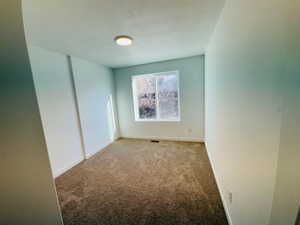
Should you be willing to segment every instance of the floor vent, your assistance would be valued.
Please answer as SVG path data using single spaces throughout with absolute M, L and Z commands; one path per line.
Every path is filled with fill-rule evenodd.
M 157 140 L 152 140 L 149 142 L 155 143 L 159 143 L 159 141 Z

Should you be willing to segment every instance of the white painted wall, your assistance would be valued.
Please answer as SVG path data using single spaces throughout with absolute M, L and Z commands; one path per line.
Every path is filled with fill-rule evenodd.
M 72 63 L 75 85 L 76 93 L 78 101 L 79 111 L 84 141 L 84 147 L 86 152 L 86 156 L 89 157 L 104 148 L 118 137 L 118 133 L 116 124 L 117 126 L 117 120 L 112 121 L 117 118 L 115 100 L 115 94 L 112 70 L 104 66 L 89 62 L 85 60 L 74 57 L 72 57 Z M 114 115 L 112 117 L 112 110 L 111 106 L 113 106 Z
M 277 169 L 277 162 L 280 142 L 281 112 L 282 108 L 281 101 L 281 77 L 285 73 L 286 59 L 285 55 L 287 38 L 286 29 L 286 15 L 287 1 L 275 0 L 227 0 L 206 54 L 206 137 L 207 147 L 224 201 L 228 213 L 234 225 L 268 225 L 270 220 Z M 228 192 L 233 192 L 233 203 L 229 203 Z
M 120 135 L 123 137 L 134 138 L 163 139 L 189 141 L 204 141 L 204 56 L 196 56 L 187 58 L 173 60 L 148 64 L 129 67 L 126 68 L 114 69 L 117 97 L 118 109 L 119 113 Z M 181 122 L 147 122 L 135 121 L 134 109 L 132 91 L 132 76 L 153 73 L 166 72 L 169 71 L 179 71 L 180 104 L 181 112 Z
M 52 170 L 55 177 L 61 174 L 84 159 L 84 157 L 80 135 L 79 122 L 76 109 L 74 93 L 71 80 L 71 76 L 67 56 L 57 53 L 45 50 L 38 47 L 31 46 L 29 49 L 30 58 L 38 101 L 39 106 L 50 159 Z

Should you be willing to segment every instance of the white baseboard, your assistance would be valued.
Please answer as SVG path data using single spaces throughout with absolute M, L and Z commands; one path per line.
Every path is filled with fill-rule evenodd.
M 226 215 L 229 225 L 233 225 L 231 217 L 229 212 L 229 208 L 225 199 L 225 195 L 223 191 L 223 189 L 220 184 L 221 184 L 219 179 L 216 173 L 215 165 L 210 153 L 206 141 L 205 144 L 206 149 L 209 159 L 213 172 L 218 188 L 225 211 Z
M 187 137 L 167 137 L 151 136 L 138 137 L 132 136 L 121 136 L 120 138 L 137 139 L 142 139 L 146 140 L 151 139 L 159 140 L 174 141 L 193 142 L 205 143 L 204 142 L 204 138 Z
M 55 171 L 53 171 L 53 177 L 56 178 L 58 177 L 72 168 L 78 164 L 86 159 L 87 159 L 91 157 L 97 153 L 101 151 L 107 147 L 109 145 L 115 141 L 112 141 L 110 142 L 105 145 L 99 150 L 95 152 L 89 153 L 85 155 L 85 158 L 80 159 L 73 162 L 62 168 Z
M 84 160 L 83 158 L 78 160 L 77 160 L 71 163 L 66 166 L 55 171 L 53 173 L 54 178 L 57 178 L 58 177 L 69 170 L 70 169 L 72 168 Z
M 104 145 L 97 151 L 89 153 L 86 153 L 85 158 L 85 159 L 89 159 L 90 158 L 96 154 L 102 151 L 103 150 L 112 143 L 115 141 L 112 141 Z
M 80 159 L 73 162 L 62 168 L 55 171 L 53 171 L 53 177 L 56 178 L 58 177 L 72 168 L 80 163 L 86 159 L 88 159 L 97 153 L 100 152 L 113 142 L 114 141 L 110 142 L 105 145 L 99 150 L 95 152 L 86 154 L 85 157 L 85 158 Z

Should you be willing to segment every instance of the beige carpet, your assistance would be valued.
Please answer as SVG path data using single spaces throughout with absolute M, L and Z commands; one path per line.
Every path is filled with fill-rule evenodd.
M 146 140 L 120 139 L 99 153 L 75 167 L 55 180 L 65 225 L 228 225 L 227 221 L 204 145 L 199 143 L 161 141 L 160 143 L 152 143 Z

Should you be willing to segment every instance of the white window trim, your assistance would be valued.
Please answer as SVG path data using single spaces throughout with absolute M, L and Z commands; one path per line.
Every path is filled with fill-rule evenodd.
M 180 76 L 179 71 L 168 71 L 166 72 L 153 73 L 149 74 L 134 75 L 131 77 L 132 81 L 132 89 L 133 101 L 134 113 L 135 121 L 138 122 L 179 122 L 181 121 L 181 117 L 180 90 Z M 157 116 L 159 118 L 153 119 L 141 119 L 139 118 L 138 101 L 136 93 L 136 89 L 134 81 L 136 77 L 140 77 L 145 76 L 149 77 L 150 76 L 159 76 L 171 74 L 171 73 L 175 75 L 176 75 L 177 79 L 178 100 L 178 118 L 176 119 L 160 119 L 159 116 L 159 106 L 158 101 L 159 103 L 158 97 L 156 102 Z M 157 89 L 157 79 L 156 81 L 156 91 Z

